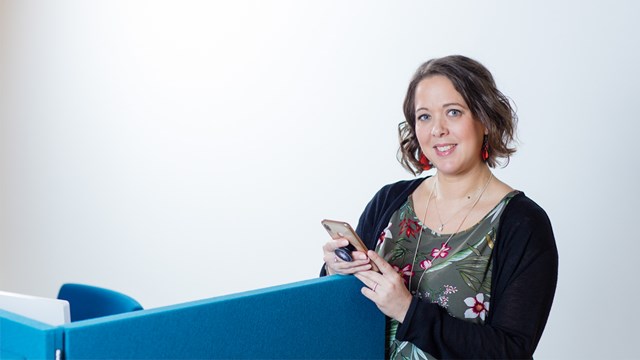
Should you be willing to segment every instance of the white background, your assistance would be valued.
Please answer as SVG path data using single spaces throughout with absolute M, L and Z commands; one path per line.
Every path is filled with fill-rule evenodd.
M 637 357 L 638 290 L 637 284 L 639 177 L 637 157 L 639 54 L 638 46 L 640 3 L 633 1 L 402 1 L 0 1 L 0 290 L 54 297 L 63 282 L 82 282 L 126 292 L 149 308 L 317 277 L 321 264 L 321 247 L 328 237 L 319 224 L 322 218 L 344 219 L 355 225 L 365 204 L 383 184 L 412 177 L 396 163 L 397 125 L 402 120 L 401 103 L 411 74 L 425 59 L 459 53 L 478 59 L 492 71 L 502 91 L 516 101 L 519 117 L 519 150 L 507 168 L 494 171 L 499 178 L 524 191 L 547 211 L 553 223 L 560 255 L 559 286 L 548 325 L 535 356 L 541 359 Z

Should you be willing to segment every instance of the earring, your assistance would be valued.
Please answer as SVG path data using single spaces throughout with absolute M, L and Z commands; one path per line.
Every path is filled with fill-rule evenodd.
M 419 161 L 422 166 L 424 171 L 430 170 L 432 168 L 432 164 L 426 157 L 423 153 L 422 154 L 421 152 Z
M 483 141 L 482 149 L 481 150 L 481 154 L 482 160 L 486 162 L 489 157 L 489 152 L 488 137 L 489 136 L 485 135 Z

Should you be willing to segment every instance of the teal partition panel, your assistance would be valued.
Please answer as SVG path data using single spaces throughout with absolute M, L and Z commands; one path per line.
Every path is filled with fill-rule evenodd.
M 373 304 L 360 293 L 361 283 L 352 276 L 331 276 L 291 284 L 161 308 L 147 310 L 72 323 L 63 327 L 65 332 L 65 359 L 257 359 L 372 359 L 384 357 L 384 316 Z
M 4 360 L 25 359 L 55 359 L 56 349 L 62 349 L 62 328 L 54 327 L 6 311 L 0 310 L 0 359 Z

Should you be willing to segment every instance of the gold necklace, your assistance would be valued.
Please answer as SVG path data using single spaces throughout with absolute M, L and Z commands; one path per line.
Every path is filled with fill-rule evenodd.
M 442 233 L 445 225 L 450 221 L 459 213 L 463 210 L 465 206 L 462 207 L 457 211 L 445 222 L 442 221 L 442 218 L 440 213 L 439 210 L 437 202 L 437 193 L 434 202 L 437 216 L 440 223 L 440 227 L 439 225 L 438 230 L 441 234 Z M 436 184 L 435 188 L 436 192 L 438 190 Z
M 457 210 L 446 222 L 443 222 L 442 219 L 439 209 L 437 201 L 438 194 L 439 192 L 439 188 L 436 181 L 435 183 L 434 181 L 434 189 L 431 190 L 436 192 L 436 194 L 434 199 L 434 203 L 439 222 L 440 222 L 440 226 L 438 228 L 438 232 L 442 233 L 445 226 L 448 223 L 457 216 L 457 214 L 461 212 L 465 207 L 466 205 Z M 467 195 L 467 199 L 471 199 L 471 196 Z
M 417 242 L 411 267 L 411 273 L 409 279 L 408 286 L 410 291 L 411 283 L 414 271 L 415 263 L 417 257 L 417 253 L 421 242 L 422 233 L 424 232 L 424 226 L 430 202 L 434 192 L 437 183 L 437 179 L 434 179 L 434 183 L 431 190 L 425 209 L 422 222 L 419 236 Z M 442 246 L 442 248 L 446 247 L 449 242 L 455 234 L 459 231 L 466 220 L 481 198 L 488 186 L 494 175 L 490 172 L 489 178 L 471 207 L 458 226 L 455 232 L 451 234 L 446 241 Z M 416 291 L 418 289 L 424 275 L 428 271 L 424 270 L 420 278 L 416 287 Z M 432 257 L 431 266 L 438 256 Z

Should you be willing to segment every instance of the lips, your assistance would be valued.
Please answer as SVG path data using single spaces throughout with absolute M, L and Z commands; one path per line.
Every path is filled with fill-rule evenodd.
M 454 144 L 439 144 L 435 146 L 434 147 L 435 151 L 438 156 L 446 156 L 452 153 L 455 148 L 458 145 Z

